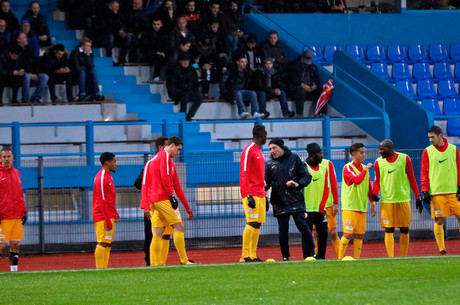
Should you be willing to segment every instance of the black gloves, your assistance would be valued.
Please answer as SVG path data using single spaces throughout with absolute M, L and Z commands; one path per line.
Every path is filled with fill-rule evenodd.
M 423 192 L 422 191 L 423 200 L 426 202 L 424 203 L 431 204 L 431 197 L 429 192 L 427 191 Z
M 456 193 L 457 197 L 457 200 L 460 201 L 460 186 L 457 191 L 457 195 Z
M 23 217 L 22 218 L 22 225 L 24 225 L 27 221 L 28 217 L 27 212 L 25 212 Z
M 248 195 L 247 198 L 248 207 L 253 208 L 257 207 L 256 206 L 255 200 L 254 199 L 252 195 Z
M 416 209 L 420 212 L 418 213 L 422 213 L 423 209 L 422 201 L 421 198 L 417 198 L 416 201 Z
M 174 210 L 178 208 L 178 201 L 175 197 L 174 195 L 169 195 L 169 200 L 171 204 L 171 205 Z
M 269 201 L 267 197 L 266 199 L 266 212 L 268 212 L 270 207 Z
M 379 198 L 375 193 L 374 195 L 373 193 L 372 198 L 374 202 L 378 202 L 380 200 L 380 196 Z

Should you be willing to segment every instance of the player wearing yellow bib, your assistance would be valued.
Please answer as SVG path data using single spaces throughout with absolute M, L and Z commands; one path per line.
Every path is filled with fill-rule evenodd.
M 359 259 L 363 242 L 363 236 L 365 232 L 367 205 L 368 199 L 371 201 L 371 216 L 374 217 L 376 215 L 375 204 L 372 199 L 372 189 L 368 170 L 374 167 L 373 163 L 369 163 L 365 166 L 362 165 L 366 157 L 365 148 L 363 143 L 355 143 L 350 148 L 350 153 L 353 159 L 352 162 L 346 164 L 343 169 L 341 198 L 342 202 L 343 235 L 340 242 L 339 253 L 338 258 L 342 260 L 351 237 L 355 236 L 353 244 L 354 252 L 353 257 Z
M 455 215 L 460 224 L 460 180 L 459 173 L 460 161 L 458 148 L 448 142 L 443 136 L 442 129 L 437 126 L 432 126 L 428 131 L 428 137 L 432 145 L 423 150 L 421 168 L 421 181 L 423 197 L 425 202 L 431 204 L 431 216 L 435 219 L 434 232 L 437 244 L 441 255 L 447 254 L 444 243 L 444 232 L 443 230 L 444 218 Z
M 337 223 L 335 217 L 338 211 L 338 194 L 337 179 L 335 169 L 333 163 L 329 160 L 323 158 L 321 164 L 327 167 L 330 187 L 329 188 L 329 195 L 326 204 L 326 213 L 327 219 L 328 233 L 331 238 L 332 245 L 337 257 L 339 252 L 340 240 L 337 233 Z
M 385 244 L 388 257 L 394 257 L 394 228 L 400 228 L 400 239 L 401 258 L 407 256 L 409 241 L 409 227 L 411 222 L 410 195 L 410 189 L 412 189 L 416 197 L 416 207 L 421 214 L 423 208 L 417 183 L 416 182 L 411 160 L 407 155 L 395 152 L 393 142 L 388 139 L 384 139 L 379 145 L 379 151 L 382 156 L 375 161 L 375 178 L 373 186 L 373 198 L 375 202 L 379 200 L 378 194 L 380 190 L 381 197 L 380 218 L 381 227 L 385 229 Z

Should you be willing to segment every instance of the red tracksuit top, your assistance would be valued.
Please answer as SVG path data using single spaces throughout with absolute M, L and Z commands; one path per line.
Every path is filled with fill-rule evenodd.
M 19 171 L 12 166 L 8 169 L 4 167 L 0 163 L 0 220 L 13 219 L 18 219 L 22 218 L 27 211 L 25 203 L 22 185 Z
M 111 227 L 112 225 L 111 219 L 115 219 L 119 218 L 115 205 L 116 198 L 116 194 L 113 180 L 110 172 L 102 169 L 97 173 L 94 180 L 93 199 L 92 209 L 93 211 L 93 216 L 94 222 L 105 221 L 106 227 Z
M 265 188 L 265 183 L 264 179 L 265 171 L 265 160 L 262 152 L 261 147 L 253 142 L 252 142 L 247 146 L 245 147 L 242 153 L 240 165 L 240 191 L 242 198 L 251 195 L 258 197 L 266 197 Z
M 169 195 L 176 193 L 182 203 L 189 214 L 191 210 L 180 184 L 175 164 L 174 164 L 170 155 L 164 150 L 160 150 L 152 159 L 148 161 L 144 168 L 144 173 L 142 185 L 142 193 L 141 208 L 149 212 L 151 204 L 160 201 L 169 200 Z

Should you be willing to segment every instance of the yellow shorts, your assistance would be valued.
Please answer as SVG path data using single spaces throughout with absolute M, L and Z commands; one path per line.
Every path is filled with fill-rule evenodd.
M 366 220 L 366 213 L 364 213 L 353 211 L 344 210 L 343 212 L 342 210 L 343 231 L 344 233 L 355 234 L 364 234 L 365 232 Z
M 251 222 L 265 223 L 266 209 L 266 197 L 259 197 L 253 196 L 254 199 L 257 207 L 253 208 L 248 207 L 247 202 L 247 197 L 242 198 L 245 212 L 246 220 L 248 223 Z
M 165 230 L 163 234 L 166 235 L 170 235 L 174 234 L 174 230 L 172 226 L 168 224 L 165 223 Z M 156 210 L 151 210 L 150 212 L 151 216 L 151 219 L 154 219 L 156 217 L 162 217 L 158 214 L 160 213 Z M 153 233 L 154 227 L 154 223 L 155 222 L 151 221 L 152 231 Z M 157 214 L 156 216 L 154 215 Z
M 393 228 L 410 227 L 411 221 L 411 211 L 409 202 L 404 202 L 400 203 L 381 203 L 380 208 L 380 223 L 382 228 Z
M 4 242 L 12 240 L 14 241 L 19 240 L 24 238 L 23 228 L 21 219 L 4 219 L 6 220 L 1 220 L 0 227 L 0 242 Z
M 332 215 L 332 207 L 327 207 L 326 209 L 326 213 L 328 225 L 328 228 L 336 228 L 337 226 L 337 224 L 335 216 Z
M 163 201 L 156 202 L 151 205 L 151 210 L 155 210 L 152 220 L 152 225 L 155 229 L 155 227 L 166 227 L 167 225 L 171 225 L 182 222 L 181 216 L 179 210 L 179 209 L 174 210 L 171 205 L 171 203 L 168 199 Z
M 115 229 L 115 223 L 114 219 L 111 219 L 113 225 L 111 230 L 106 230 L 105 222 L 104 220 L 96 222 L 95 225 L 97 240 L 98 243 L 104 242 L 105 243 L 112 243 Z
M 454 215 L 460 215 L 460 201 L 457 200 L 456 194 L 450 194 L 446 195 L 431 196 L 431 214 L 433 218 L 440 217 L 448 217 Z

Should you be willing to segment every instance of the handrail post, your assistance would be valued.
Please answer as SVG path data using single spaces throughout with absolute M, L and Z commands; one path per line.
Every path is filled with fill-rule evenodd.
M 323 140 L 323 144 L 324 158 L 329 159 L 331 158 L 331 140 L 330 121 L 330 117 L 328 116 L 323 116 L 322 126 Z
M 182 152 L 185 153 L 188 151 L 188 148 L 186 144 L 189 144 L 186 142 L 188 142 L 185 138 L 185 129 L 186 121 L 183 119 L 180 120 L 179 129 L 179 136 L 182 140 L 184 144 L 183 145 Z
M 169 136 L 168 131 L 168 124 L 167 120 L 163 120 L 162 129 L 162 135 L 165 136 Z
M 262 118 L 258 117 L 256 117 L 255 120 L 255 125 L 261 125 L 263 123 Z
M 14 155 L 14 159 L 13 163 L 14 167 L 19 168 L 20 166 L 21 161 L 20 140 L 20 123 L 18 122 L 13 122 L 12 125 L 12 148 Z
M 94 165 L 94 154 L 95 156 L 94 147 L 94 122 L 92 121 L 87 121 L 86 124 L 86 147 L 87 165 L 92 166 Z
M 39 237 L 40 249 L 40 253 L 45 253 L 45 245 L 44 222 L 44 166 L 43 157 L 39 155 L 38 160 L 38 188 L 39 196 L 38 200 L 39 218 Z

